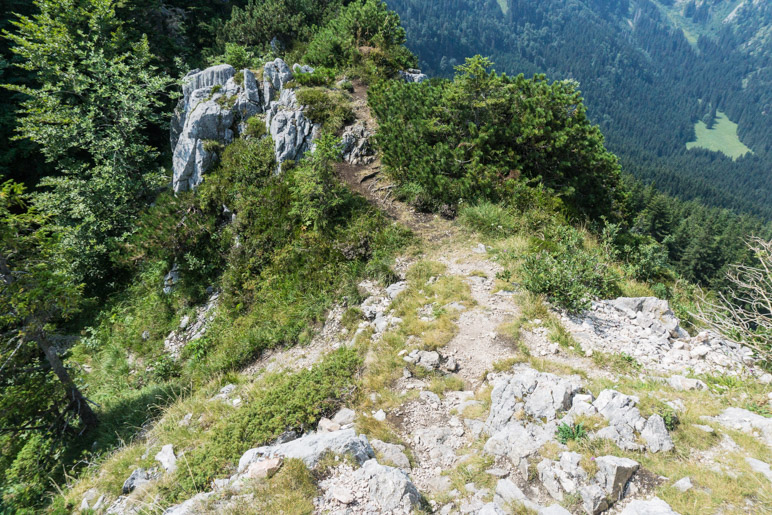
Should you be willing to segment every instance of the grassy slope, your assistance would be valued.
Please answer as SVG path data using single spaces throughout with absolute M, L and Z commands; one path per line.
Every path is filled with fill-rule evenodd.
M 697 138 L 696 141 L 686 143 L 687 149 L 700 148 L 723 153 L 732 159 L 736 159 L 748 153 L 753 153 L 751 149 L 744 145 L 739 139 L 737 131 L 738 125 L 730 120 L 725 114 L 717 111 L 716 121 L 713 127 L 709 129 L 703 121 L 698 121 L 695 126 L 695 130 Z

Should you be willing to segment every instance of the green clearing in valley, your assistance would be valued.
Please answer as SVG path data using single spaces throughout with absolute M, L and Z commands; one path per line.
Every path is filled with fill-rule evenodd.
M 723 153 L 732 159 L 736 159 L 748 153 L 752 153 L 752 150 L 743 144 L 739 139 L 737 132 L 737 124 L 729 120 L 727 116 L 718 110 L 713 128 L 709 129 L 703 121 L 698 121 L 695 125 L 696 141 L 686 143 L 687 149 L 700 148 Z
M 500 7 L 504 15 L 505 14 L 506 15 L 508 11 L 508 0 L 497 0 Z

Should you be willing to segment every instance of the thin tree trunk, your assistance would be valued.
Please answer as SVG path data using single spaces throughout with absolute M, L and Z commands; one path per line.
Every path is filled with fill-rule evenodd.
M 43 334 L 39 334 L 36 340 L 38 345 L 45 355 L 52 369 L 59 379 L 67 391 L 67 395 L 70 400 L 68 408 L 78 416 L 86 428 L 92 428 L 97 426 L 99 422 L 97 417 L 89 405 L 88 402 L 73 381 L 58 356 L 55 349 L 50 345 Z

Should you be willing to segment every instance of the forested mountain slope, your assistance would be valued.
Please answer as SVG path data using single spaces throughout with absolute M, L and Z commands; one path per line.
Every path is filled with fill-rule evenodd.
M 772 47 L 769 43 L 772 11 L 766 2 L 682 2 L 642 0 L 582 0 L 531 2 L 526 0 L 429 2 L 421 0 L 393 0 L 388 4 L 400 14 L 408 35 L 408 46 L 419 56 L 423 70 L 436 75 L 449 75 L 464 56 L 477 53 L 491 57 L 497 70 L 512 74 L 546 73 L 551 79 L 572 78 L 579 81 L 592 120 L 601 126 L 612 150 L 619 155 L 625 170 L 685 199 L 699 198 L 707 203 L 770 218 L 772 193 L 772 87 Z M 727 130 L 734 146 L 744 144 L 753 151 L 735 160 L 721 153 L 687 148 L 685 143 L 696 140 L 695 124 L 703 119 L 711 126 L 722 112 L 738 126 L 736 139 L 731 126 L 716 125 L 716 136 Z M 708 149 L 710 142 L 697 142 Z

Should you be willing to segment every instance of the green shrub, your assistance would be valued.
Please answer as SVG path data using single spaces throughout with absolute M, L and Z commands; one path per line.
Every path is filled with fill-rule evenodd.
M 619 166 L 614 156 L 605 149 L 600 131 L 588 121 L 576 84 L 568 81 L 548 82 L 544 75 L 528 79 L 497 74 L 490 70 L 492 62 L 477 55 L 458 68 L 454 81 L 431 80 L 416 85 L 397 81 L 384 81 L 371 87 L 368 98 L 379 125 L 378 141 L 384 166 L 398 186 L 400 195 L 417 206 L 435 210 L 465 202 L 473 204 L 483 200 L 494 202 L 531 202 L 527 195 L 516 199 L 533 183 L 539 184 L 554 197 L 562 198 L 562 206 L 569 214 L 583 218 L 617 217 L 621 196 Z
M 254 55 L 244 46 L 232 43 L 226 43 L 225 48 L 225 53 L 223 57 L 224 62 L 231 65 L 237 70 L 241 70 L 254 67 L 256 61 Z
M 321 124 L 326 133 L 336 134 L 344 125 L 353 121 L 354 115 L 346 98 L 342 93 L 321 88 L 305 88 L 297 91 L 297 99 L 300 104 L 306 106 L 304 113 L 312 122 Z
M 582 423 L 570 425 L 566 423 L 561 423 L 556 430 L 556 437 L 559 442 L 564 445 L 571 440 L 580 440 L 587 437 L 587 433 Z
M 337 16 L 326 26 L 316 32 L 309 43 L 305 58 L 310 64 L 334 68 L 340 68 L 346 65 L 354 64 L 356 60 L 363 59 L 376 65 L 376 69 L 371 71 L 371 75 L 382 75 L 384 78 L 397 70 L 415 65 L 415 58 L 403 45 L 405 41 L 405 33 L 395 12 L 388 10 L 385 3 L 378 0 L 357 0 L 342 8 Z
M 303 432 L 312 429 L 321 417 L 331 415 L 354 390 L 354 382 L 362 360 L 353 349 L 343 348 L 333 352 L 309 370 L 303 370 L 294 374 L 278 373 L 264 378 L 264 387 L 255 389 L 242 408 L 225 419 L 217 421 L 209 431 L 212 438 L 199 447 L 185 451 L 187 467 L 179 467 L 176 480 L 167 487 L 164 497 L 172 501 L 182 499 L 207 488 L 213 479 L 232 472 L 236 460 L 248 449 L 266 443 L 279 436 L 282 432 L 292 429 Z
M 584 249 L 583 239 L 579 231 L 569 226 L 558 225 L 549 228 L 543 239 L 532 241 L 532 252 L 526 256 L 521 268 L 523 279 L 523 286 L 529 291 L 536 294 L 545 294 L 549 300 L 571 311 L 579 311 L 588 307 L 592 297 L 603 297 L 617 294 L 619 290 L 618 283 L 619 277 L 602 259 L 598 252 Z
M 317 142 L 316 150 L 297 167 L 293 170 L 290 189 L 293 205 L 290 214 L 299 218 L 303 227 L 311 227 L 315 230 L 324 230 L 330 226 L 333 218 L 337 216 L 346 196 L 345 186 L 338 181 L 332 163 L 339 157 L 338 139 L 325 133 Z
M 253 116 L 246 120 L 246 128 L 243 134 L 247 137 L 256 139 L 261 138 L 267 134 L 267 129 L 265 123 L 265 119 L 261 116 Z
M 338 87 L 343 90 L 350 92 L 354 92 L 354 87 L 353 83 L 349 80 L 345 79 L 346 80 L 343 80 L 338 83 Z
M 334 82 L 336 75 L 335 69 L 323 67 L 316 67 L 312 73 L 298 73 L 294 74 L 294 81 L 298 83 L 299 85 L 308 87 L 319 86 L 328 86 Z

